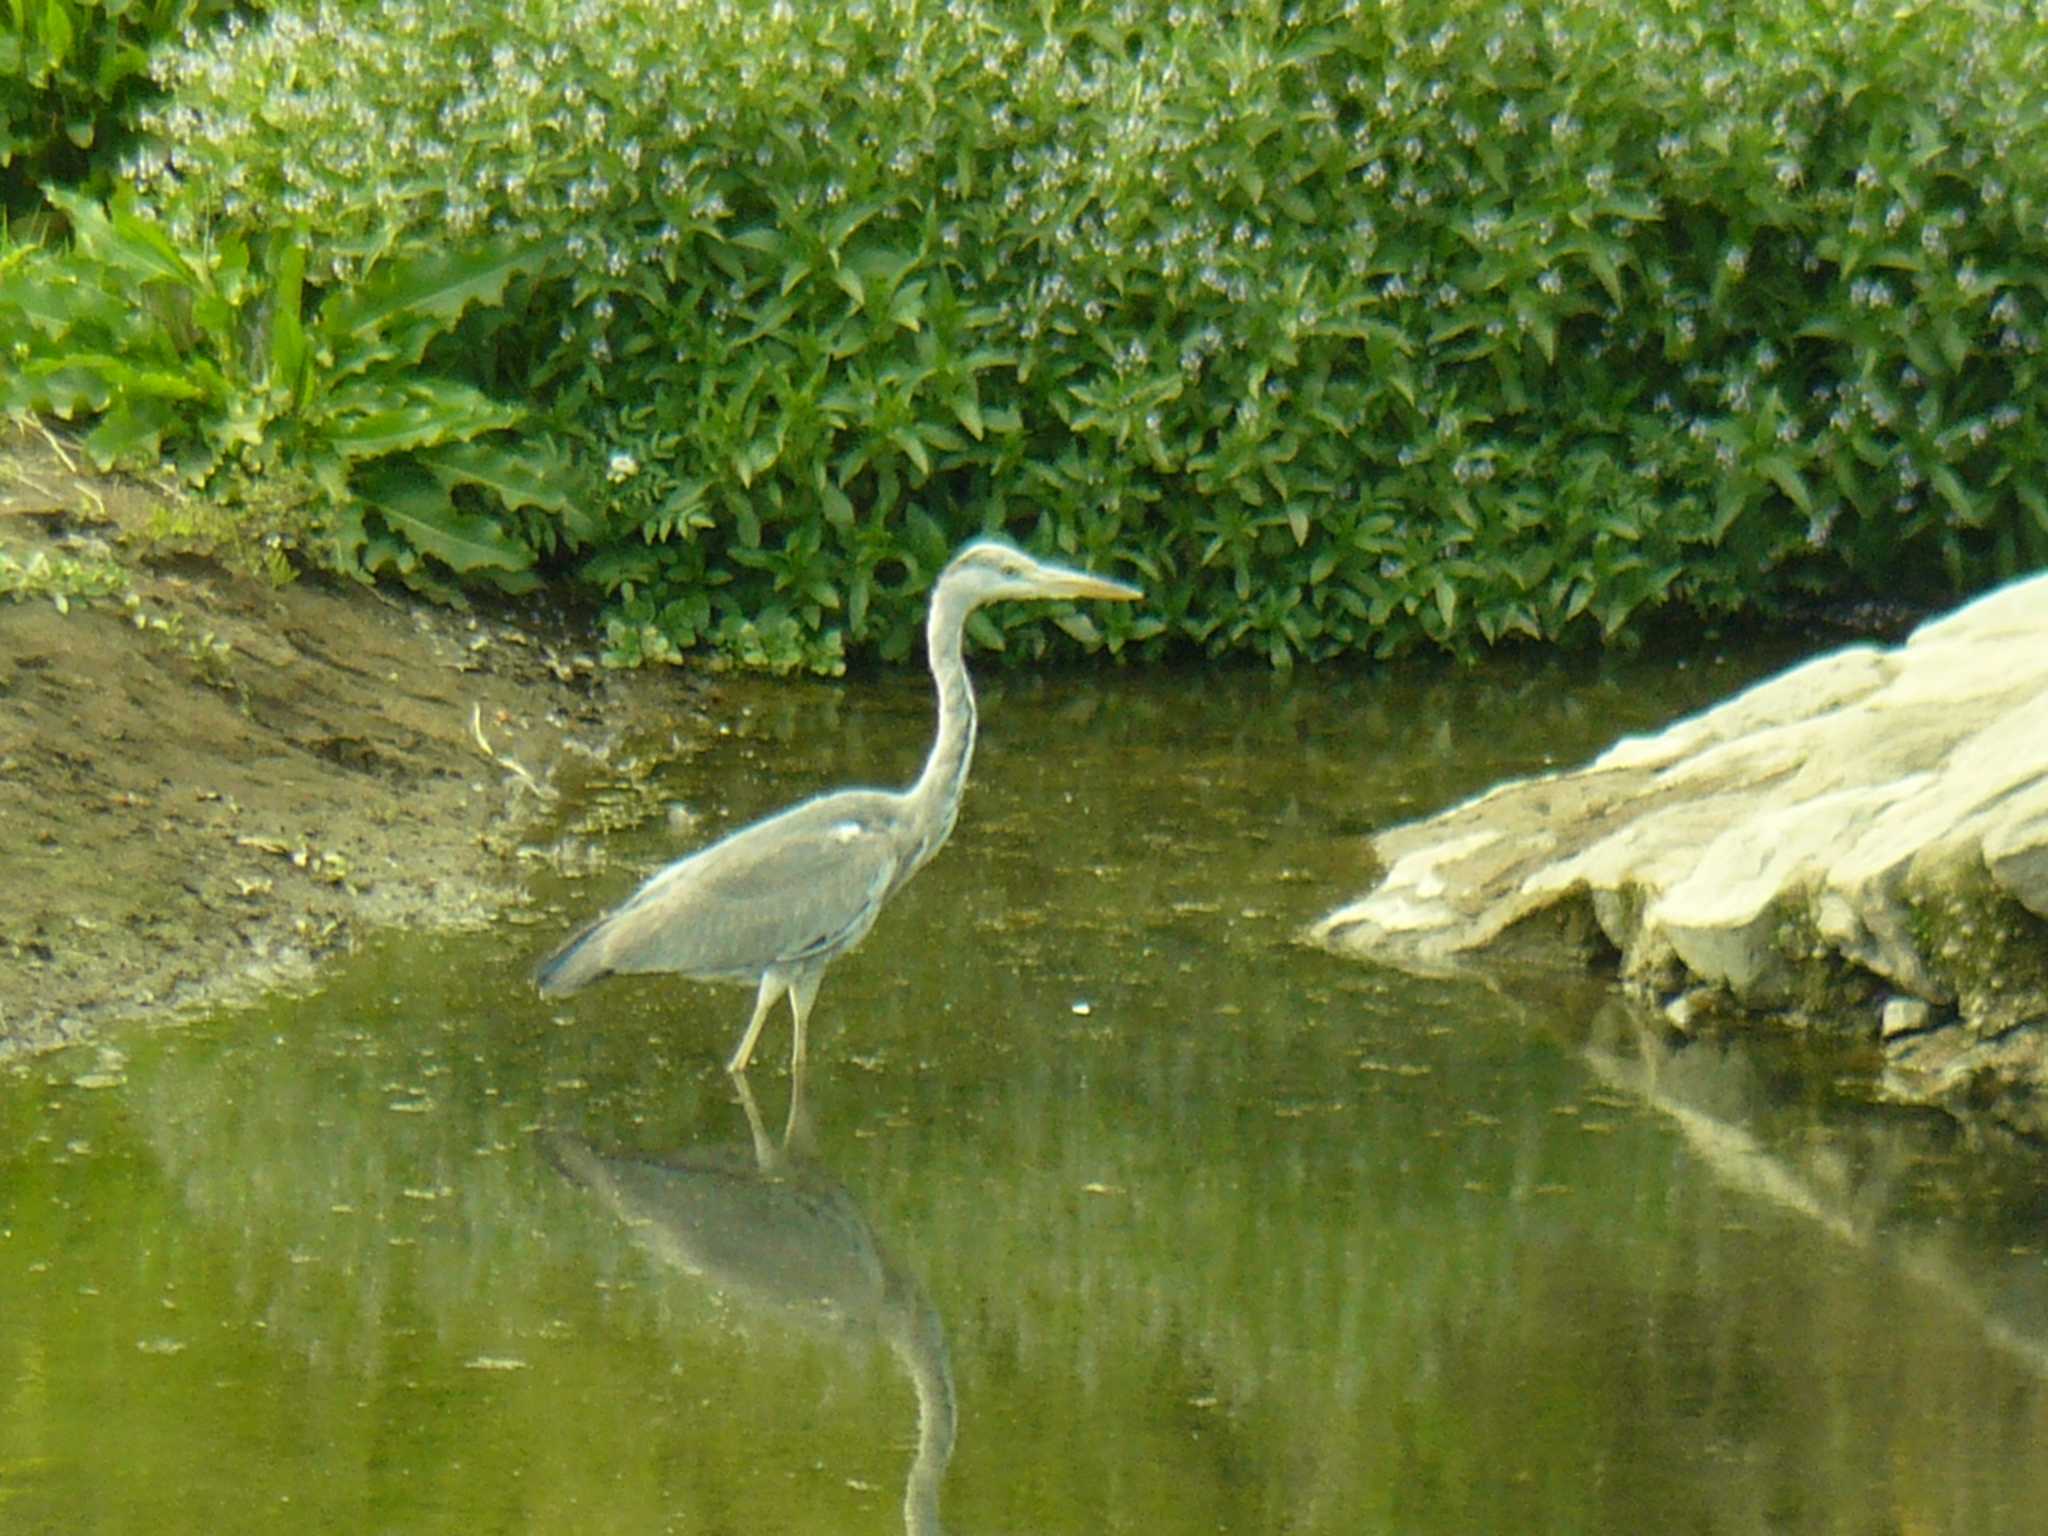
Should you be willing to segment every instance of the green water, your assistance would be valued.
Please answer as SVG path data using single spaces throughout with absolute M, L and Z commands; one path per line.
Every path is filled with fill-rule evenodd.
M 1641 664 L 1393 678 L 1010 680 L 984 689 L 982 751 L 955 839 L 825 980 L 792 1144 L 786 1015 L 765 1035 L 745 1104 L 719 1070 L 747 1013 L 745 992 L 648 979 L 544 1006 L 524 974 L 555 937 L 677 849 L 663 819 L 596 834 L 641 794 L 597 782 L 551 832 L 608 855 L 598 874 L 566 881 L 535 859 L 539 909 L 486 935 L 389 937 L 333 971 L 321 990 L 0 1071 L 0 1532 L 890 1532 L 941 1511 L 958 1533 L 2034 1532 L 2048 1503 L 2048 1191 L 2038 1164 L 1966 1145 L 1938 1119 L 1870 1108 L 1855 1056 L 1771 1040 L 1678 1046 L 1594 987 L 1423 982 L 1336 961 L 1293 942 L 1300 926 L 1362 887 L 1364 833 L 1721 697 L 1760 666 Z M 733 733 L 645 782 L 714 831 L 836 782 L 905 780 L 925 747 L 927 694 L 913 683 L 736 696 Z

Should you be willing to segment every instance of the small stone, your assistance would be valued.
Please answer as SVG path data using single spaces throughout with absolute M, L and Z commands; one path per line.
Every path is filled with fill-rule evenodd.
M 1923 1031 L 1929 1027 L 1933 1009 L 1927 1001 L 1914 997 L 1896 995 L 1886 999 L 1881 1010 L 1880 1033 L 1882 1039 L 1889 1040 Z
M 1680 994 L 1665 1004 L 1662 1011 L 1667 1022 L 1673 1029 L 1682 1034 L 1691 1033 L 1705 1007 L 1707 1001 L 1705 989 L 1696 988 Z

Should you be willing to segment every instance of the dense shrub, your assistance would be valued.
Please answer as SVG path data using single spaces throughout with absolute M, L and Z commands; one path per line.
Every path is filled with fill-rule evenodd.
M 851 0 L 811 4 L 391 0 L 379 7 L 314 5 L 165 60 L 159 155 L 134 167 L 141 195 L 177 248 L 296 230 L 311 304 L 404 263 L 500 240 L 539 254 L 501 305 L 463 309 L 412 358 L 490 399 L 532 399 L 573 442 L 597 500 L 581 526 L 526 514 L 503 537 L 530 556 L 560 537 L 581 549 L 574 571 L 606 593 L 624 656 L 711 640 L 757 661 L 834 666 L 843 648 L 912 649 L 919 592 L 956 538 L 996 524 L 1146 580 L 1146 612 L 1103 614 L 1110 643 L 1308 657 L 1618 632 L 1667 603 L 1715 613 L 1848 586 L 1953 592 L 2048 560 L 2040 327 L 2048 301 L 2044 33 L 2023 1 L 1900 8 L 1886 0 L 1575 0 L 1543 5 L 1415 5 Z M 461 546 L 424 547 L 460 570 Z
M 32 209 L 38 184 L 51 180 L 75 183 L 94 177 L 107 182 L 135 111 L 148 94 L 147 63 L 152 47 L 185 36 L 189 29 L 210 25 L 230 12 L 234 0 L 11 0 L 0 8 L 0 213 Z

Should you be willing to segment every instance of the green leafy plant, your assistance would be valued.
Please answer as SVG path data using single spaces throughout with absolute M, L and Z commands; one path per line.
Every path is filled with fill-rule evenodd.
M 1705 0 L 1359 6 L 1334 0 L 1031 0 L 831 0 L 817 4 L 389 0 L 356 8 L 295 5 L 165 55 L 133 212 L 168 245 L 245 274 L 232 388 L 167 399 L 164 416 L 202 420 L 181 451 L 300 468 L 325 492 L 329 538 L 363 568 L 519 581 L 544 564 L 605 598 L 612 655 L 627 662 L 711 644 L 753 664 L 834 670 L 849 654 L 910 655 L 923 591 L 958 540 L 991 527 L 1146 583 L 1148 604 L 1102 615 L 982 614 L 974 639 L 1025 656 L 1087 648 L 1253 654 L 1273 663 L 1529 640 L 1625 643 L 1661 613 L 1723 616 L 1843 591 L 1952 595 L 2048 561 L 2042 330 L 2048 314 L 2048 38 L 2023 0 L 1901 7 L 1874 0 L 1766 0 L 1734 14 Z M 531 264 L 412 330 L 369 296 L 493 254 Z M 476 477 L 479 446 L 502 453 L 517 398 L 566 455 L 516 481 Z M 43 377 L 79 410 L 110 410 L 109 366 Z M 390 339 L 352 352 L 345 317 L 356 303 Z M 152 407 L 105 430 L 172 443 Z
M 108 553 L 75 554 L 37 549 L 21 554 L 0 544 L 0 595 L 16 601 L 47 599 L 61 612 L 68 612 L 72 599 L 92 599 L 126 592 L 128 581 L 126 570 Z
M 0 389 L 0 407 L 95 421 L 82 444 L 100 465 L 167 456 L 188 482 L 231 497 L 239 484 L 284 476 L 306 488 L 307 541 L 336 569 L 435 584 L 437 570 L 516 590 L 530 583 L 534 555 L 576 524 L 568 470 L 544 442 L 508 440 L 527 413 L 430 364 L 430 349 L 455 342 L 472 308 L 500 303 L 510 282 L 544 264 L 546 251 L 507 239 L 480 242 L 460 252 L 376 263 L 356 284 L 309 299 L 303 237 L 222 238 L 202 257 L 187 254 L 124 196 L 109 207 L 51 188 L 74 236 L 67 253 L 19 246 L 0 261 L 0 342 L 17 364 Z
M 0 210 L 25 211 L 34 206 L 36 186 L 49 179 L 75 183 L 93 174 L 110 183 L 116 158 L 128 140 L 131 116 L 150 95 L 149 50 L 234 13 L 233 0 L 10 0 L 0 8 Z
M 237 695 L 242 691 L 233 671 L 233 645 L 210 630 L 199 630 L 186 623 L 186 615 L 177 611 L 153 612 L 133 593 L 125 595 L 123 604 L 129 623 L 163 649 L 182 658 L 203 684 Z

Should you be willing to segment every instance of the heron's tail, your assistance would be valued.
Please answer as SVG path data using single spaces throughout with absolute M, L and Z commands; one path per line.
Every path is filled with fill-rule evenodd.
M 608 968 L 602 957 L 603 946 L 596 942 L 604 922 L 600 919 L 587 925 L 573 934 L 536 969 L 533 981 L 542 996 L 558 996 L 572 993 L 607 974 Z

